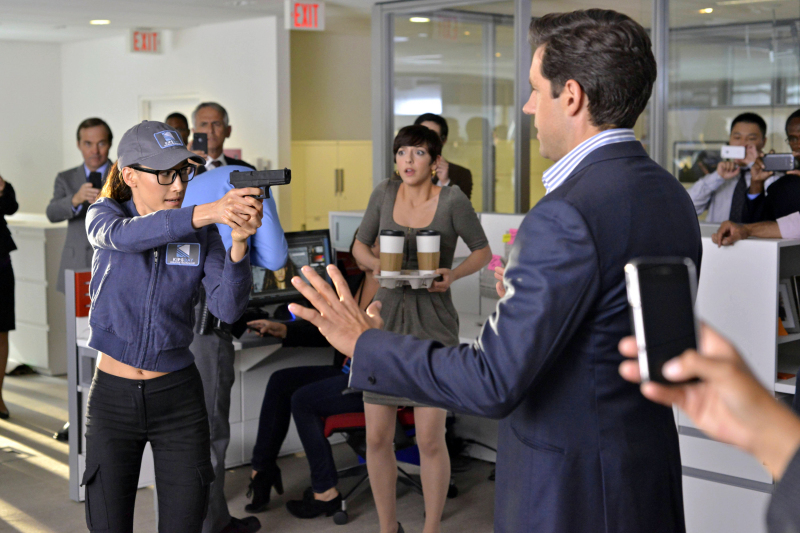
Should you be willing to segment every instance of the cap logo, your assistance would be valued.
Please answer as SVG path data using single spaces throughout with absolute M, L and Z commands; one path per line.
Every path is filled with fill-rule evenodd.
M 162 149 L 165 149 L 174 146 L 183 146 L 182 140 L 174 132 L 167 130 L 155 133 L 154 136 L 157 142 Z

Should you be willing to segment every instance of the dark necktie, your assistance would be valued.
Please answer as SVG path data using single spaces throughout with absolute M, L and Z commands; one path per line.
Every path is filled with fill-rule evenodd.
M 214 168 L 218 168 L 218 167 L 222 166 L 222 162 L 218 160 L 215 160 L 211 162 L 211 166 Z
M 745 177 L 747 170 L 743 168 L 740 172 L 740 175 L 734 190 L 731 203 L 731 207 L 729 216 L 729 220 L 737 223 L 741 223 L 743 219 L 743 213 L 748 189 Z

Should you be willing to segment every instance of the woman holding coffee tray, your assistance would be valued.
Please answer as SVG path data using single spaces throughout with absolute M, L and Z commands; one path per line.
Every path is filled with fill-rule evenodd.
M 489 263 L 491 254 L 486 237 L 471 203 L 460 189 L 436 187 L 431 180 L 441 155 L 442 143 L 437 133 L 422 126 L 409 126 L 401 129 L 394 141 L 394 155 L 400 180 L 385 180 L 373 191 L 353 249 L 355 259 L 379 273 L 382 260 L 369 249 L 381 231 L 388 230 L 401 231 L 404 238 L 402 269 L 418 270 L 417 235 L 424 229 L 440 234 L 440 261 L 436 273 L 442 277 L 428 289 L 413 289 L 409 286 L 379 290 L 374 300 L 382 302 L 381 315 L 388 331 L 436 340 L 448 345 L 459 344 L 459 322 L 449 288 L 454 281 L 478 271 Z M 414 406 L 416 436 L 421 458 L 421 473 L 426 515 L 424 533 L 438 533 L 450 478 L 450 464 L 445 442 L 445 411 L 405 399 L 364 392 L 367 436 L 367 466 L 379 516 L 381 533 L 394 533 L 402 530 L 396 519 L 396 488 L 397 472 L 393 446 L 397 406 Z M 451 270 L 458 236 L 465 241 L 472 253 L 458 266 Z

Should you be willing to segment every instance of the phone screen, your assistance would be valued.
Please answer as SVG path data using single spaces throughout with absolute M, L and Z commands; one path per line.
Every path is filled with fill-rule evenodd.
M 641 304 L 641 311 L 646 347 L 649 379 L 659 383 L 675 384 L 663 378 L 661 370 L 665 363 L 688 349 L 696 349 L 697 345 L 690 274 L 688 267 L 682 263 L 674 264 L 640 264 L 638 268 L 639 291 Z
M 205 152 L 208 153 L 208 137 L 206 133 L 194 133 L 193 138 L 192 146 L 192 150 Z

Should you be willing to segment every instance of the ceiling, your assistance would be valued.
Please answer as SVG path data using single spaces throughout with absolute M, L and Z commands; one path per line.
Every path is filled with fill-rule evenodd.
M 238 20 L 281 14 L 284 8 L 284 0 L 0 0 L 0 39 L 46 42 L 65 42 L 98 38 L 124 34 L 131 28 L 179 29 L 217 22 Z M 673 0 L 670 4 L 670 27 L 718 25 L 800 18 L 800 0 Z M 548 12 L 599 7 L 616 9 L 628 14 L 646 27 L 650 27 L 652 0 L 533 0 L 532 13 L 536 17 Z M 354 15 L 369 16 L 370 9 L 378 0 L 326 0 L 327 16 Z M 514 1 L 510 1 L 471 6 L 467 10 L 512 14 Z M 112 24 L 105 26 L 90 26 L 89 21 L 94 19 L 108 19 Z M 712 8 L 714 12 L 707 14 L 699 13 L 704 8 Z
M 284 0 L 0 0 L 0 39 L 45 42 L 65 42 L 98 38 L 124 34 L 132 28 L 179 29 L 217 22 L 231 21 L 282 14 L 284 7 Z M 326 4 L 327 16 L 358 13 L 368 16 L 371 8 L 377 0 L 328 0 Z M 109 26 L 91 26 L 89 20 L 106 19 L 112 21 Z

